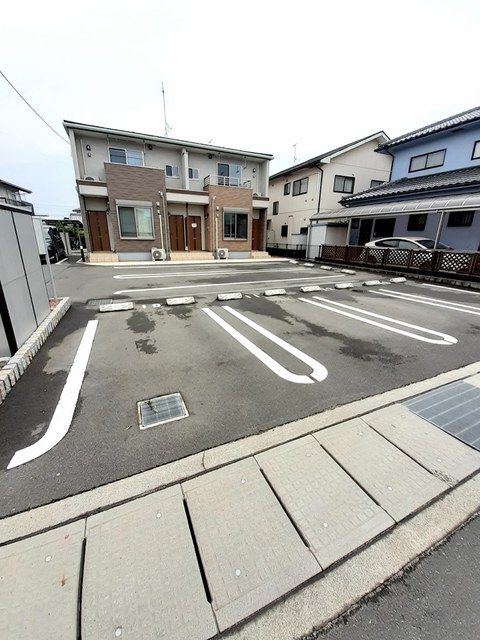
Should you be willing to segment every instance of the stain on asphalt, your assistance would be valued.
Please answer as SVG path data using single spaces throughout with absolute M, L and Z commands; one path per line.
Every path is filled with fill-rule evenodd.
M 155 328 L 155 321 L 148 316 L 146 312 L 142 311 L 133 311 L 127 320 L 127 325 L 130 330 L 135 333 L 143 333 L 143 334 L 152 332 Z
M 144 353 L 148 355 L 157 353 L 158 351 L 155 340 L 148 338 L 144 339 L 136 340 L 135 343 L 137 350 Z

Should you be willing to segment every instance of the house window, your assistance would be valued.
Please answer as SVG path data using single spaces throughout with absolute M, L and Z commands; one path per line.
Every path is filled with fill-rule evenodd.
M 407 231 L 424 231 L 425 229 L 428 214 L 413 214 L 409 215 L 407 227 Z
M 308 177 L 298 180 L 294 181 L 293 184 L 293 196 L 297 196 L 302 194 L 306 194 L 308 191 Z
M 374 180 L 372 179 L 370 183 L 370 188 L 375 188 L 383 184 L 384 182 L 385 181 L 378 180 Z
M 111 163 L 121 164 L 125 164 L 133 166 L 144 166 L 143 156 L 143 152 L 123 149 L 117 148 L 109 148 L 109 157 Z
M 435 167 L 443 166 L 446 152 L 446 149 L 428 153 L 417 156 L 412 157 L 410 161 L 409 172 L 418 171 Z
M 474 143 L 473 151 L 472 155 L 472 159 L 480 159 L 480 140 Z
M 290 194 L 291 184 L 290 182 L 284 184 L 283 194 L 285 195 L 289 195 Z
M 151 208 L 147 207 L 118 206 L 118 216 L 120 233 L 120 237 L 124 239 L 142 239 L 149 240 L 154 239 L 152 212 Z
M 189 179 L 194 180 L 199 180 L 199 169 L 195 168 L 191 168 L 189 167 L 188 171 L 189 175 Z
M 224 212 L 223 225 L 223 239 L 228 240 L 247 240 L 248 214 L 246 213 L 238 213 Z
M 467 227 L 472 225 L 474 216 L 474 211 L 455 211 L 449 213 L 449 216 L 447 226 L 450 227 Z
M 346 176 L 336 175 L 334 179 L 334 192 L 347 193 L 353 193 L 354 187 L 355 178 Z
M 274 201 L 273 204 L 273 215 L 278 215 L 279 211 L 279 201 Z
M 282 225 L 281 228 L 281 237 L 282 237 L 286 238 L 288 235 L 288 225 Z
M 240 165 L 223 163 L 217 163 L 218 179 L 218 185 L 223 186 L 241 186 L 241 173 L 242 169 Z
M 179 176 L 179 171 L 178 166 L 168 165 L 166 165 L 165 172 L 167 177 L 171 177 L 178 178 Z
M 308 231 L 308 227 L 300 227 L 300 232 L 299 230 L 300 235 L 307 235 Z

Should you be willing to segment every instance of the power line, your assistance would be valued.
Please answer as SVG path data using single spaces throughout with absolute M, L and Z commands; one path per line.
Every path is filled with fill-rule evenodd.
M 70 145 L 70 142 L 67 140 L 60 134 L 40 115 L 29 103 L 16 88 L 8 79 L 0 69 L 0 74 L 18 95 L 36 115 L 62 140 Z

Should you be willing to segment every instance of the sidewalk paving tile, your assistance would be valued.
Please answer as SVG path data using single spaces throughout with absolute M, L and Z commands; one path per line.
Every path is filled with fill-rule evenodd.
M 244 619 L 277 599 L 321 571 L 320 567 L 313 554 L 305 545 L 263 476 L 254 458 L 249 458 L 186 482 L 182 485 L 212 598 L 213 607 L 221 631 Z
M 480 453 L 443 431 L 426 420 L 414 414 L 407 408 L 401 405 L 395 405 L 377 411 L 363 417 L 364 421 L 400 449 L 430 471 L 431 473 L 453 486 L 476 471 L 480 470 Z
M 78 621 L 78 599 L 85 521 L 80 520 L 75 523 L 52 530 L 0 548 L 0 638 L 7 640 L 76 640 Z
M 308 436 L 255 456 L 266 477 L 323 568 L 325 568 L 364 544 L 395 524 L 391 517 L 372 500 L 329 455 L 312 436 Z
M 372 429 L 361 419 L 357 418 L 336 426 L 315 433 L 314 436 L 327 451 L 379 505 L 398 522 L 423 506 L 448 489 L 448 485 L 431 474 Z
M 180 485 L 175 486 L 100 513 L 87 519 L 87 538 L 82 601 L 82 640 L 94 640 L 118 637 L 139 640 L 163 639 L 176 640 L 187 638 L 191 640 L 205 640 L 218 633 L 213 613 L 204 589 L 185 510 Z

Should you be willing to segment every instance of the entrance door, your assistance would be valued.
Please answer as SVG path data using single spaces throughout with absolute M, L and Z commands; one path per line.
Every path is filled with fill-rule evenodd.
M 107 219 L 105 211 L 88 211 L 87 216 L 91 242 L 92 251 L 111 251 L 110 239 L 109 239 Z
M 201 216 L 189 216 L 187 226 L 188 226 L 187 233 L 188 243 L 188 247 L 190 251 L 201 251 Z
M 185 251 L 184 221 L 184 217 L 180 215 L 169 215 L 170 247 L 172 251 Z
M 370 240 L 373 221 L 372 219 L 362 219 L 361 222 L 359 235 L 358 244 L 362 246 Z
M 252 219 L 252 249 L 253 251 L 257 251 L 260 249 L 259 244 L 260 219 Z

